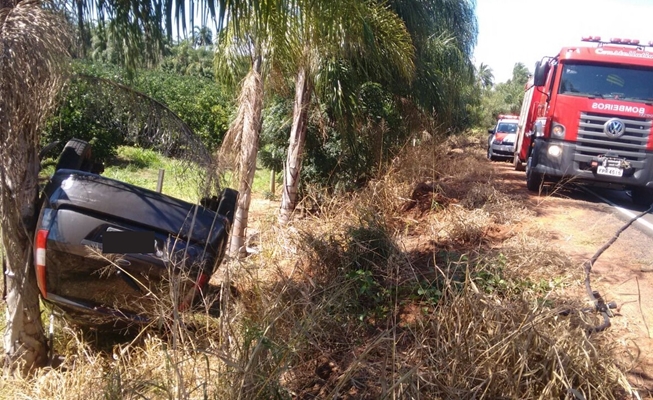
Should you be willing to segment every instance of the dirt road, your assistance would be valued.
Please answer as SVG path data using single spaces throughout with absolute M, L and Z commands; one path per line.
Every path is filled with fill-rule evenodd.
M 593 267 L 591 276 L 592 288 L 599 291 L 607 301 L 616 301 L 618 306 L 607 334 L 614 338 L 625 367 L 630 368 L 629 378 L 634 385 L 647 387 L 653 395 L 653 340 L 651 335 L 653 328 L 653 239 L 633 224 L 620 235 L 616 242 L 602 254 Z M 527 191 L 524 172 L 515 171 L 510 163 L 492 163 L 498 180 L 505 184 L 506 191 L 522 199 L 537 211 L 537 216 L 531 223 L 549 232 L 551 244 L 576 260 L 579 268 L 628 221 L 614 211 L 609 205 L 602 203 L 582 191 L 556 188 L 549 193 L 538 196 Z

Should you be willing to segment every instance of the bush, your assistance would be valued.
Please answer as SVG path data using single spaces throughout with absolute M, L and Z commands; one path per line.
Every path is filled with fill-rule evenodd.
M 125 105 L 116 104 L 95 85 L 90 83 L 86 79 L 73 78 L 61 96 L 62 100 L 58 110 L 48 122 L 42 136 L 42 145 L 55 141 L 61 141 L 57 149 L 60 152 L 67 141 L 73 138 L 77 138 L 89 141 L 93 140 L 93 155 L 99 161 L 105 161 L 115 156 L 117 147 L 124 143 L 124 133 L 127 129 L 128 115 Z M 59 154 L 53 151 L 49 154 Z
M 139 100 L 139 107 L 143 108 L 142 97 L 134 100 L 134 96 L 129 95 L 128 90 L 140 92 L 153 99 L 152 115 L 156 116 L 162 107 L 155 109 L 154 105 L 157 101 L 177 115 L 199 138 L 209 151 L 215 150 L 221 143 L 228 126 L 233 104 L 229 97 L 220 86 L 206 78 L 194 76 L 185 76 L 161 70 L 139 70 L 134 79 L 128 82 L 125 71 L 119 67 L 97 63 L 79 63 L 73 66 L 76 74 L 61 94 L 59 109 L 49 121 L 42 136 L 43 145 L 56 140 L 62 141 L 60 148 L 71 138 L 76 137 L 87 141 L 94 140 L 94 155 L 102 162 L 115 155 L 117 146 L 133 142 L 135 138 L 129 138 L 131 129 L 132 133 L 148 128 L 148 121 L 139 121 L 143 116 L 134 111 L 133 102 Z M 120 90 L 118 86 L 113 86 L 100 79 L 105 79 L 126 86 L 128 89 Z

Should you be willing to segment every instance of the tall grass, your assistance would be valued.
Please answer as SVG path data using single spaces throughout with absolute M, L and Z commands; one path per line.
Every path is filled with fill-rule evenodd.
M 220 318 L 211 315 L 209 306 L 193 314 L 182 313 L 162 331 L 144 330 L 134 339 L 99 344 L 102 334 L 91 340 L 76 328 L 62 325 L 55 350 L 66 357 L 61 368 L 41 370 L 31 379 L 10 378 L 0 382 L 2 398 L 84 399 L 153 398 L 160 399 L 284 399 L 525 398 L 623 398 L 633 392 L 614 360 L 608 333 L 585 334 L 592 317 L 578 313 L 562 316 L 561 311 L 580 307 L 572 292 L 582 290 L 580 271 L 566 255 L 554 252 L 536 232 L 510 233 L 510 226 L 532 216 L 519 200 L 500 191 L 483 156 L 483 139 L 459 137 L 441 143 L 405 149 L 388 172 L 357 193 L 337 198 L 309 191 L 313 212 L 295 220 L 289 228 L 281 228 L 271 219 L 263 218 L 255 245 L 261 250 L 242 261 L 228 260 L 212 283 L 219 294 Z

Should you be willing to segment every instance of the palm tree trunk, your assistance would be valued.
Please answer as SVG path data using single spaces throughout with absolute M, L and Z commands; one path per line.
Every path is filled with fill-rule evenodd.
M 21 147 L 20 154 L 29 154 L 23 162 L 14 163 L 14 167 L 22 170 L 1 170 L 0 175 L 0 209 L 2 236 L 2 246 L 5 251 L 3 263 L 5 273 L 4 277 L 7 294 L 6 300 L 7 306 L 6 329 L 4 334 L 5 368 L 11 371 L 20 368 L 22 373 L 28 372 L 31 368 L 45 366 L 47 362 L 47 344 L 40 317 L 38 290 L 32 260 L 32 238 L 28 233 L 35 216 L 32 207 L 37 196 L 38 156 L 33 146 L 26 148 L 27 140 L 15 140 L 13 144 Z
M 56 96 L 63 84 L 63 63 L 69 47 L 66 25 L 57 14 L 49 12 L 39 1 L 0 0 L 0 161 L 0 216 L 1 244 L 4 251 L 3 269 L 7 296 L 6 326 L 3 338 L 5 356 L 4 361 L 5 369 L 14 372 L 25 372 L 47 363 L 47 345 L 40 317 L 39 300 L 32 260 L 33 225 L 38 211 L 37 207 L 39 162 L 38 155 L 40 131 L 47 114 L 52 110 Z
M 251 200 L 251 190 L 254 178 L 261 126 L 261 117 L 263 101 L 263 83 L 261 75 L 261 56 L 255 58 L 252 68 L 243 82 L 240 98 L 240 104 L 236 121 L 242 121 L 242 129 L 240 141 L 239 172 L 239 197 L 233 223 L 229 253 L 233 257 L 243 257 L 247 255 L 245 244 L 249 208 Z M 241 125 L 236 122 L 236 126 Z
M 77 21 L 80 38 L 79 48 L 81 53 L 81 58 L 85 58 L 87 53 L 87 49 L 90 44 L 90 40 L 87 34 L 87 30 L 84 21 L 84 9 L 85 5 L 83 0 L 76 0 L 77 14 L 78 21 Z
M 306 131 L 308 119 L 308 112 L 312 91 L 305 67 L 301 67 L 296 78 L 296 89 L 294 106 L 293 111 L 293 121 L 291 129 L 286 163 L 284 169 L 284 178 L 282 199 L 279 217 L 279 222 L 284 224 L 289 221 L 296 206 L 300 172 L 301 170 L 304 145 L 305 145 Z

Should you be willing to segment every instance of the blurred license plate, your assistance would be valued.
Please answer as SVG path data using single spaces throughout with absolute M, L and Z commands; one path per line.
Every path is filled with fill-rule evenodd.
M 598 166 L 597 169 L 597 174 L 613 176 L 620 177 L 623 175 L 623 169 L 614 167 L 610 167 Z

